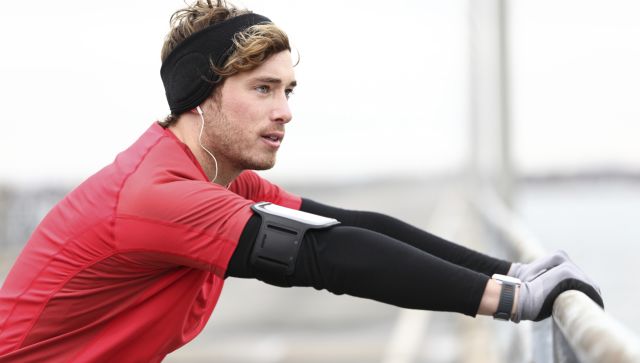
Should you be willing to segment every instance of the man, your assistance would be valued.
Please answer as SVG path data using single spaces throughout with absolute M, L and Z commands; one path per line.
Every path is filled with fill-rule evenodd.
M 277 286 L 311 286 L 338 294 L 349 294 L 409 308 L 491 315 L 504 320 L 540 320 L 549 316 L 553 299 L 565 289 L 579 289 L 602 305 L 598 289 L 561 251 L 529 264 L 511 263 L 469 250 L 382 214 L 342 210 L 290 194 L 251 171 L 273 168 L 277 152 L 285 136 L 285 125 L 293 119 L 287 101 L 296 84 L 287 36 L 266 17 L 236 8 L 220 0 L 215 4 L 199 1 L 173 15 L 172 28 L 163 47 L 161 73 L 171 113 L 164 122 L 154 123 L 131 147 L 118 155 L 115 161 L 84 182 L 53 208 L 34 232 L 0 290 L 0 362 L 85 362 L 124 361 L 157 362 L 195 337 L 209 320 L 227 276 L 256 278 Z

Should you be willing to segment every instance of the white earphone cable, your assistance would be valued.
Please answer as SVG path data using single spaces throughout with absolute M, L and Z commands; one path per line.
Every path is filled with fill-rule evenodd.
M 201 126 L 198 140 L 200 147 L 204 150 L 210 155 L 214 162 L 215 168 L 215 172 L 214 177 L 211 181 L 213 184 L 217 178 L 218 172 L 218 165 L 217 160 L 213 154 L 203 145 L 201 139 L 204 127 L 204 118 L 202 109 L 198 106 L 197 105 L 196 109 L 199 114 L 201 118 Z

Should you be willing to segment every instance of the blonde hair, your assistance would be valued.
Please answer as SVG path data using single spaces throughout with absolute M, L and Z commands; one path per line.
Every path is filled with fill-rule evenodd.
M 210 60 L 212 71 L 220 77 L 219 84 L 223 83 L 225 79 L 240 72 L 249 71 L 261 65 L 272 55 L 285 50 L 291 50 L 287 34 L 272 23 L 263 23 L 252 26 L 241 32 L 235 34 L 233 40 L 234 50 L 223 65 L 217 66 Z M 185 8 L 178 10 L 170 18 L 170 30 L 162 47 L 161 58 L 163 62 L 178 44 L 194 33 L 207 27 L 250 12 L 245 9 L 240 9 L 224 0 L 217 0 L 213 5 L 211 1 L 197 0 Z M 178 120 L 179 115 L 170 114 L 165 120 L 160 123 L 163 127 L 167 127 Z

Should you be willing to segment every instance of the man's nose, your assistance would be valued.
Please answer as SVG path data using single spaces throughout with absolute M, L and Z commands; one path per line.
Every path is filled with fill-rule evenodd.
M 286 123 L 290 122 L 292 118 L 292 114 L 289 105 L 287 96 L 284 94 L 280 95 L 275 102 L 271 117 L 272 121 L 282 123 Z

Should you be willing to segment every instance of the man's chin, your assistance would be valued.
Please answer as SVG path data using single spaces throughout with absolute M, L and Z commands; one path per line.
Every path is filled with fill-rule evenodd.
M 268 170 L 272 168 L 273 168 L 273 164 L 272 166 L 257 166 L 249 169 L 253 170 L 260 171 Z
M 276 161 L 274 157 L 272 160 L 265 160 L 253 162 L 245 164 L 245 167 L 242 169 L 259 170 L 268 170 L 274 167 Z

